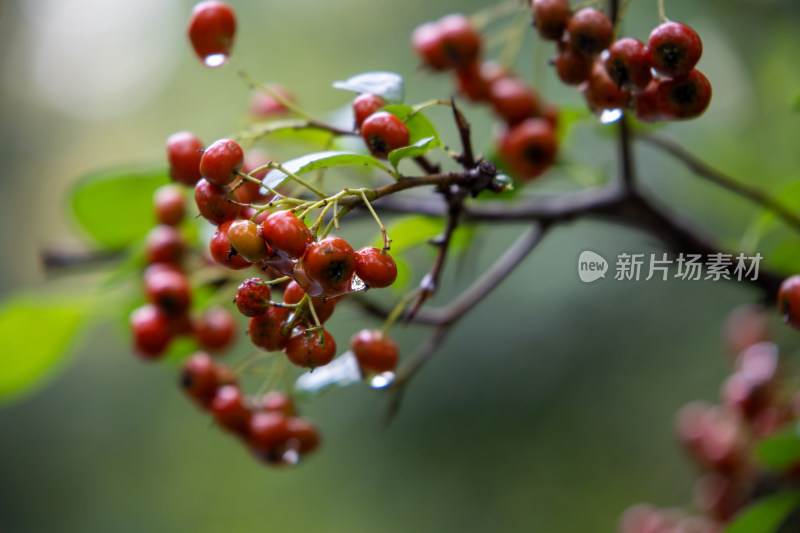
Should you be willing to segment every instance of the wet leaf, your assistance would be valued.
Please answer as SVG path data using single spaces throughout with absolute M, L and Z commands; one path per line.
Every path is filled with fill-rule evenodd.
M 372 71 L 359 74 L 351 77 L 343 81 L 337 81 L 333 83 L 333 87 L 358 93 L 369 93 L 378 95 L 388 102 L 393 103 L 401 103 L 404 99 L 404 82 L 402 76 L 393 72 L 381 71 Z

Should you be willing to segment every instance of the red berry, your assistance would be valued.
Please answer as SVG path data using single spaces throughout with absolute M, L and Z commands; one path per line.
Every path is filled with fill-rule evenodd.
M 456 78 L 458 87 L 461 94 L 470 100 L 476 102 L 488 99 L 490 85 L 482 74 L 481 67 L 476 60 L 462 67 L 456 69 Z
M 284 351 L 291 362 L 296 365 L 301 367 L 314 368 L 326 365 L 336 356 L 336 344 L 333 336 L 325 330 L 317 331 L 313 331 L 303 330 L 292 337 L 284 347 Z
M 345 293 L 349 287 L 355 270 L 355 252 L 348 242 L 338 237 L 327 237 L 321 241 L 313 243 L 308 248 L 302 258 L 302 267 L 309 279 L 321 286 L 324 296 L 335 296 Z
M 766 341 L 770 339 L 767 313 L 763 306 L 756 304 L 745 304 L 733 310 L 726 319 L 723 330 L 723 338 L 730 355 L 735 357 L 751 346 Z
M 578 52 L 590 56 L 597 55 L 611 44 L 613 37 L 613 26 L 609 18 L 602 12 L 596 9 L 587 7 L 576 12 L 569 20 L 567 27 L 572 47 Z
M 237 218 L 241 215 L 242 208 L 237 204 L 232 202 L 228 189 L 210 182 L 205 179 L 201 179 L 197 183 L 194 194 L 195 201 L 199 211 L 204 218 L 215 225 L 219 225 L 226 221 L 232 220 Z
M 227 348 L 234 340 L 236 325 L 236 321 L 230 312 L 226 308 L 217 307 L 209 309 L 193 321 L 192 328 L 195 336 L 200 346 L 204 349 L 211 351 L 218 351 Z
M 233 9 L 227 3 L 216 0 L 209 0 L 198 3 L 193 7 L 187 29 L 188 35 L 193 48 L 198 57 L 209 67 L 218 67 L 225 63 L 233 45 L 233 40 L 236 28 L 236 19 Z
M 456 68 L 462 67 L 476 60 L 480 52 L 481 46 L 481 38 L 480 34 L 467 17 L 462 14 L 450 14 L 440 19 L 437 23 L 445 54 L 451 67 Z
M 248 437 L 248 443 L 262 458 L 270 462 L 281 462 L 282 448 L 291 436 L 287 423 L 287 418 L 283 413 L 275 411 L 262 412 L 254 412 L 249 420 Z
M 235 301 L 237 308 L 244 316 L 253 317 L 266 313 L 270 306 L 269 303 L 271 299 L 271 289 L 269 285 L 263 284 L 263 280 L 259 278 L 249 278 L 242 283 L 238 288 Z
M 428 68 L 439 71 L 449 68 L 449 61 L 444 48 L 440 30 L 438 24 L 433 22 L 427 22 L 417 27 L 412 34 L 411 39 L 412 46 L 415 51 L 420 57 Z
M 513 77 L 506 77 L 496 80 L 489 88 L 489 100 L 496 114 L 504 120 L 508 125 L 513 126 L 529 118 L 541 115 L 540 98 L 534 89 L 523 80 Z
M 222 427 L 232 432 L 244 435 L 249 431 L 251 412 L 245 404 L 245 400 L 240 389 L 237 385 L 225 385 L 217 389 L 210 405 L 211 410 L 217 423 Z
M 332 315 L 334 311 L 336 303 L 336 298 L 310 298 L 315 312 L 321 324 L 327 321 Z M 296 304 L 300 302 L 306 293 L 296 281 L 292 279 L 284 290 L 283 299 L 283 303 L 288 304 Z
M 287 416 L 296 416 L 296 410 L 293 401 L 289 395 L 283 392 L 275 391 L 270 391 L 262 397 L 258 403 L 259 407 L 267 411 L 276 411 L 281 412 Z
M 364 93 L 357 96 L 353 102 L 353 109 L 356 129 L 360 128 L 366 118 L 387 105 L 386 101 L 381 97 L 377 95 L 369 93 Z
M 210 145 L 203 153 L 200 163 L 200 173 L 210 182 L 220 186 L 226 185 L 232 182 L 236 177 L 236 171 L 242 167 L 244 159 L 244 154 L 239 144 L 232 140 L 228 139 L 219 139 Z
M 186 203 L 184 195 L 181 189 L 173 185 L 165 185 L 158 188 L 154 194 L 154 207 L 157 219 L 160 224 L 175 226 L 179 225 L 184 218 L 186 210 Z
M 572 13 L 568 0 L 532 0 L 534 23 L 540 36 L 544 39 L 548 40 L 559 41 L 562 37 Z
M 286 446 L 296 448 L 300 455 L 304 455 L 311 452 L 317 448 L 319 444 L 319 433 L 316 427 L 310 422 L 304 419 L 294 416 L 290 416 L 287 420 L 287 426 L 290 436 Z
M 147 264 L 162 263 L 167 263 L 175 265 L 179 265 L 183 258 L 186 248 L 186 244 L 180 231 L 173 226 L 161 225 L 157 225 L 152 228 L 147 235 L 145 241 L 145 253 Z
M 156 306 L 168 315 L 176 315 L 185 314 L 191 304 L 191 288 L 189 282 L 184 274 L 176 270 L 166 269 L 161 271 L 154 272 L 144 278 L 144 285 L 145 295 L 148 301 Z
M 186 131 L 182 131 L 173 134 L 168 137 L 166 147 L 170 176 L 176 181 L 188 186 L 194 186 L 201 177 L 199 166 L 203 153 L 204 145 L 197 136 L 190 132 Z
M 187 394 L 198 402 L 202 406 L 208 407 L 213 399 L 220 384 L 218 378 L 218 373 L 214 363 L 210 356 L 204 352 L 197 352 L 191 356 L 184 362 L 180 379 L 181 387 L 185 390 Z
M 577 85 L 587 80 L 591 74 L 593 63 L 592 57 L 581 54 L 574 49 L 569 42 L 564 42 L 558 44 L 558 51 L 553 62 L 559 79 L 566 84 L 573 85 Z
M 369 116 L 362 124 L 360 133 L 372 155 L 378 158 L 386 159 L 389 153 L 394 150 L 408 145 L 410 137 L 410 133 L 406 125 L 397 116 L 385 111 L 379 111 Z
M 212 236 L 209 247 L 210 253 L 215 262 L 232 270 L 241 270 L 249 267 L 253 264 L 245 259 L 231 248 L 229 237 L 229 231 L 230 227 L 234 221 L 230 220 L 221 224 Z
M 264 314 L 251 318 L 249 323 L 248 332 L 252 342 L 254 345 L 267 351 L 276 351 L 282 349 L 290 339 L 291 335 L 291 328 L 287 328 L 288 332 L 282 333 L 290 314 L 290 309 L 271 306 Z
M 276 211 L 267 216 L 260 228 L 262 237 L 269 246 L 275 250 L 285 253 L 289 258 L 298 258 L 302 256 L 306 249 L 313 241 L 312 234 L 304 222 L 297 218 L 295 214 L 290 211 Z
M 231 247 L 237 251 L 245 260 L 252 262 L 257 262 L 267 258 L 271 255 L 268 247 L 261 235 L 258 225 L 254 222 L 250 220 L 237 220 L 233 221 L 229 229 L 229 239 Z
M 593 110 L 597 112 L 604 110 L 626 108 L 631 97 L 628 91 L 620 89 L 616 83 L 610 78 L 602 62 L 598 58 L 595 62 L 588 80 L 581 88 L 588 105 Z
M 649 52 L 651 66 L 660 74 L 670 77 L 683 76 L 689 74 L 698 62 L 702 54 L 702 42 L 698 34 L 691 28 L 684 24 L 676 22 L 666 22 L 656 27 L 650 34 L 647 45 Z
M 236 383 L 236 376 L 227 366 L 215 364 L 210 355 L 204 352 L 196 352 L 184 362 L 180 378 L 180 384 L 187 394 L 197 402 L 202 408 L 209 408 L 211 403 L 214 398 L 219 387 Z
M 604 65 L 609 77 L 619 88 L 630 89 L 645 89 L 652 78 L 649 52 L 644 43 L 629 37 L 625 37 L 614 42 L 608 50 L 608 54 L 604 56 Z
M 255 118 L 264 119 L 282 115 L 288 113 L 289 109 L 272 96 L 261 90 L 256 90 L 252 95 L 250 102 L 250 114 Z M 286 87 L 276 84 L 271 84 L 267 86 L 284 99 L 290 102 L 295 102 L 294 96 Z
M 355 273 L 368 287 L 375 288 L 382 288 L 391 285 L 395 280 L 397 276 L 397 267 L 395 262 L 389 254 L 376 247 L 365 247 L 355 252 Z
M 427 23 L 418 27 L 412 35 L 412 46 L 428 67 L 437 70 L 444 70 L 448 68 L 458 68 L 466 65 L 476 60 L 480 52 L 481 44 L 481 38 L 480 34 L 467 17 L 461 14 L 450 14 L 433 23 Z
M 660 111 L 657 92 L 660 80 L 653 79 L 644 90 L 636 91 L 633 92 L 633 107 L 636 118 L 641 122 L 650 123 L 665 119 Z
M 685 76 L 660 80 L 656 92 L 656 97 L 660 112 L 665 118 L 674 119 L 690 119 L 700 116 L 708 107 L 712 94 L 711 86 L 707 78 L 695 68 Z
M 500 141 L 499 152 L 510 168 L 514 176 L 521 181 L 527 181 L 538 176 L 548 169 L 554 162 L 557 149 L 556 137 L 553 128 L 547 120 L 539 118 L 531 118 L 509 130 Z
M 350 347 L 356 358 L 363 374 L 380 373 L 394 370 L 397 364 L 399 349 L 392 339 L 379 330 L 364 329 L 358 332 L 351 338 Z
M 130 325 L 135 347 L 138 353 L 145 359 L 156 359 L 165 352 L 171 341 L 172 335 L 168 317 L 164 312 L 154 305 L 145 305 L 132 311 L 130 318 Z
M 785 322 L 796 329 L 800 329 L 800 275 L 794 275 L 785 279 L 780 286 L 777 299 L 779 312 Z

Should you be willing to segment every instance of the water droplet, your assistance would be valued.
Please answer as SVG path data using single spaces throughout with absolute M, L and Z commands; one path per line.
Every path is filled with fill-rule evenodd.
M 394 372 L 384 372 L 374 376 L 370 381 L 370 386 L 375 389 L 381 389 L 386 387 L 390 385 L 394 380 L 396 376 Z
M 297 465 L 300 459 L 300 455 L 297 449 L 291 447 L 285 451 L 281 457 L 282 462 L 286 464 Z
M 602 111 L 600 115 L 600 122 L 604 124 L 609 124 L 618 121 L 623 115 L 622 109 L 607 109 Z
M 203 59 L 204 63 L 207 67 L 214 68 L 220 67 L 226 63 L 229 55 L 222 53 L 208 55 Z
M 358 276 L 354 274 L 351 280 L 350 292 L 357 292 L 364 291 L 368 288 L 365 282 L 358 277 Z

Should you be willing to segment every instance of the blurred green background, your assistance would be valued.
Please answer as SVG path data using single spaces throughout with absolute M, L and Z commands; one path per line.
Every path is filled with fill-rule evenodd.
M 759 297 L 752 289 L 731 283 L 602 281 L 588 286 L 578 280 L 574 267 L 580 250 L 591 249 L 611 259 L 621 252 L 651 253 L 660 249 L 649 236 L 596 221 L 583 221 L 556 229 L 514 275 L 458 325 L 446 344 L 410 387 L 400 415 L 388 428 L 381 423 L 385 397 L 361 387 L 336 391 L 303 408 L 323 431 L 324 446 L 296 469 L 273 470 L 258 464 L 241 446 L 215 428 L 178 391 L 173 367 L 142 364 L 133 354 L 119 321 L 102 322 L 85 333 L 59 373 L 28 395 L 0 407 L 0 531 L 254 531 L 353 532 L 462 531 L 611 532 L 623 509 L 642 500 L 664 506 L 689 505 L 694 473 L 673 441 L 672 418 L 678 408 L 692 399 L 713 400 L 729 368 L 719 329 L 732 307 Z M 51 277 L 39 267 L 41 250 L 80 246 L 80 236 L 63 198 L 82 174 L 120 164 L 162 163 L 165 137 L 186 128 L 208 141 L 231 134 L 243 123 L 250 92 L 231 69 L 205 70 L 193 56 L 182 33 L 192 2 L 171 0 L 5 0 L 0 19 L 0 114 L 2 121 L 0 200 L 2 260 L 0 295 L 28 286 L 46 300 L 65 290 L 94 290 L 99 277 Z M 699 120 L 667 126 L 662 130 L 722 170 L 776 192 L 798 180 L 800 118 L 792 109 L 800 89 L 800 4 L 789 0 L 668 0 L 667 15 L 692 25 L 704 39 L 701 67 L 715 90 L 710 110 Z M 347 104 L 351 95 L 330 88 L 330 82 L 367 70 L 393 70 L 406 76 L 408 102 L 450 96 L 449 78 L 421 74 L 407 41 L 414 26 L 456 10 L 469 13 L 488 7 L 483 1 L 231 1 L 240 16 L 236 50 L 256 78 L 286 84 L 308 110 L 319 114 Z M 645 188 L 734 251 L 757 210 L 689 175 L 681 165 L 643 146 L 635 154 Z M 451 264 L 445 289 L 433 303 L 445 303 L 512 241 L 521 228 L 510 226 L 484 232 L 461 270 Z M 563 105 L 580 105 L 578 93 L 559 84 L 544 65 L 552 50 L 528 31 L 517 66 L 549 99 Z M 613 176 L 615 146 L 603 128 L 589 124 L 574 131 L 564 156 Z M 658 21 L 655 1 L 631 1 L 622 32 L 644 40 Z M 343 304 L 331 324 L 337 338 L 345 339 L 370 320 Z M 492 133 L 487 111 L 467 106 L 478 147 L 488 148 Z M 404 354 L 412 351 L 423 331 L 396 329 Z M 773 318 L 781 345 L 792 351 L 799 342 Z M 556 170 L 539 187 L 557 186 L 571 178 Z

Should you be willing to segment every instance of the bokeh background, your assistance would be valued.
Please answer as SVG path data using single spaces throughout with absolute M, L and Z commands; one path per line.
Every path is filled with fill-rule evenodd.
M 143 364 L 132 353 L 120 321 L 104 320 L 84 333 L 56 374 L 26 395 L 0 406 L 0 531 L 256 531 L 353 532 L 462 531 L 611 532 L 625 507 L 644 500 L 663 506 L 689 506 L 694 473 L 673 441 L 672 421 L 675 411 L 693 398 L 714 401 L 729 364 L 719 331 L 729 310 L 759 297 L 752 289 L 735 283 L 578 281 L 575 266 L 579 252 L 589 248 L 611 259 L 621 252 L 654 253 L 659 245 L 646 235 L 597 221 L 582 221 L 556 229 L 514 275 L 458 325 L 448 342 L 410 386 L 400 415 L 388 428 L 383 425 L 384 396 L 360 386 L 333 392 L 303 409 L 323 430 L 324 448 L 295 469 L 273 470 L 258 464 L 241 446 L 215 428 L 177 391 L 174 367 Z M 165 137 L 185 128 L 208 140 L 231 134 L 243 123 L 250 93 L 232 68 L 205 70 L 192 55 L 183 33 L 192 2 L 173 0 L 5 0 L 0 3 L 0 159 L 0 242 L 3 252 L 0 292 L 5 298 L 23 286 L 42 296 L 95 286 L 100 278 L 54 276 L 41 268 L 41 250 L 83 247 L 81 236 L 66 207 L 65 196 L 81 175 L 107 167 L 136 163 L 162 164 Z M 705 41 L 701 65 L 715 89 L 711 107 L 702 118 L 662 129 L 717 167 L 775 192 L 798 180 L 800 117 L 792 109 L 800 89 L 800 4 L 789 0 L 668 0 L 667 15 L 694 26 Z M 286 84 L 309 111 L 321 114 L 347 104 L 351 95 L 331 88 L 330 82 L 367 70 L 393 70 L 406 76 L 408 102 L 450 96 L 449 78 L 421 74 L 407 41 L 415 25 L 454 11 L 472 13 L 489 6 L 480 0 L 291 2 L 231 0 L 239 16 L 237 51 L 256 78 Z M 666 205 L 735 251 L 757 210 L 689 175 L 681 165 L 643 146 L 635 152 L 644 185 Z M 521 229 L 510 225 L 483 233 L 434 303 L 445 303 L 511 242 Z M 581 105 L 576 91 L 558 84 L 545 64 L 552 50 L 527 32 L 516 67 L 552 101 L 567 106 Z M 602 128 L 589 124 L 574 131 L 564 156 L 602 174 L 614 175 L 614 144 Z M 643 39 L 658 22 L 655 0 L 630 2 L 622 32 Z M 371 320 L 345 304 L 331 323 L 342 340 Z M 485 110 L 467 107 L 479 147 L 489 147 L 492 128 Z M 412 351 L 423 330 L 412 329 L 395 333 L 405 353 Z M 558 169 L 539 186 L 556 187 L 575 179 Z M 799 345 L 773 318 L 778 339 L 788 352 Z

